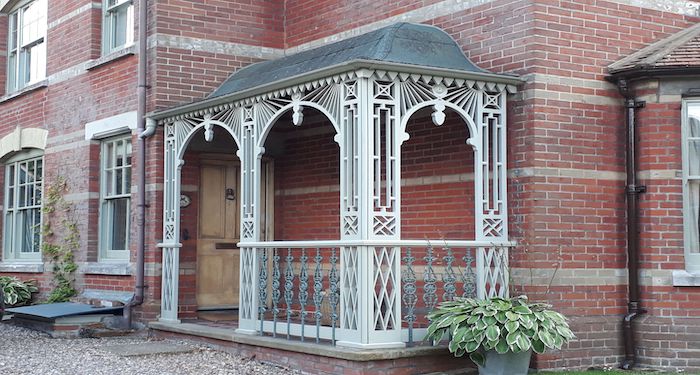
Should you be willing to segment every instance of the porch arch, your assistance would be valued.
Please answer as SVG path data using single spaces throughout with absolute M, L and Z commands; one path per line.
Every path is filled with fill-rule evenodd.
M 226 124 L 220 121 L 216 120 L 205 120 L 198 125 L 191 129 L 187 134 L 182 140 L 178 150 L 177 157 L 178 160 L 183 160 L 183 157 L 189 144 L 197 133 L 202 129 L 205 129 L 205 133 L 208 126 L 216 126 L 224 129 L 232 138 L 236 144 L 237 148 L 240 149 L 241 147 L 240 143 L 238 139 L 238 135 Z
M 466 124 L 469 135 L 469 137 L 466 142 L 476 149 L 480 146 L 474 142 L 478 137 L 479 133 L 476 125 L 468 112 L 467 112 L 461 107 L 448 101 L 442 100 L 430 100 L 416 105 L 411 108 L 405 113 L 403 114 L 400 126 L 401 131 L 406 135 L 402 142 L 407 141 L 409 135 L 406 128 L 409 121 L 415 113 L 422 109 L 439 104 L 451 109 L 459 115 Z M 440 126 L 439 124 L 435 124 L 436 126 Z
M 258 147 L 262 149 L 269 133 L 280 118 L 286 113 L 294 109 L 295 105 L 301 107 L 298 113 L 303 113 L 303 107 L 309 107 L 317 110 L 324 115 L 333 127 L 336 134 L 341 134 L 337 123 L 337 119 L 322 105 L 309 101 L 300 101 L 296 103 L 290 103 L 282 107 L 271 117 L 270 117 L 262 127 L 262 130 L 258 140 Z M 294 124 L 297 126 L 303 126 L 302 121 L 298 124 Z

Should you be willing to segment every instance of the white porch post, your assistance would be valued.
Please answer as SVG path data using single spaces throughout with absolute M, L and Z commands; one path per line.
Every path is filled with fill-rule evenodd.
M 475 154 L 475 217 L 476 239 L 481 241 L 508 242 L 507 195 L 506 197 L 507 179 L 506 154 L 506 90 L 490 91 L 485 88 L 479 91 L 477 106 L 477 123 L 479 146 Z M 482 247 L 477 250 L 477 297 L 481 299 L 496 296 L 508 296 L 508 249 L 504 247 Z
M 378 82 L 373 79 L 371 71 L 361 70 L 355 82 L 345 84 L 345 105 L 342 125 L 344 141 L 342 149 L 341 184 L 341 233 L 344 239 L 376 240 L 380 239 L 393 240 L 400 239 L 400 224 L 398 194 L 399 181 L 397 152 L 400 143 L 395 136 L 400 125 L 396 82 Z M 337 345 L 367 348 L 388 348 L 405 346 L 401 338 L 401 302 L 400 247 L 388 246 L 358 246 L 350 248 L 343 248 L 341 254 L 341 328 L 344 335 Z M 353 226 L 356 221 L 356 230 L 350 230 Z
M 166 124 L 165 129 L 164 166 L 164 190 L 163 194 L 164 204 L 163 227 L 163 242 L 158 245 L 162 250 L 161 310 L 160 321 L 179 323 L 178 314 L 179 268 L 179 250 L 181 246 L 179 240 L 180 208 L 179 204 L 180 188 L 180 175 L 182 163 L 178 156 L 179 146 L 176 136 L 180 122 Z
M 259 123 L 257 116 L 256 106 L 246 106 L 240 111 L 241 121 L 241 146 L 238 152 L 241 163 L 241 197 L 240 224 L 241 242 L 255 242 L 259 240 L 260 176 L 259 172 L 261 163 L 260 158 L 263 151 L 257 145 Z M 258 248 L 241 248 L 240 264 L 239 299 L 239 327 L 235 332 L 249 334 L 256 334 L 258 327 L 258 293 L 259 289 L 258 276 Z

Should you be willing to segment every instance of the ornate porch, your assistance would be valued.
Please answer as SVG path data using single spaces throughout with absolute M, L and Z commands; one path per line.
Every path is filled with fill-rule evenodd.
M 488 73 L 473 65 L 446 32 L 427 25 L 397 24 L 367 34 L 276 60 L 254 64 L 235 73 L 206 100 L 155 114 L 157 121 L 165 127 L 164 198 L 162 265 L 161 324 L 179 325 L 179 282 L 180 276 L 182 168 L 188 146 L 196 136 L 210 142 L 224 131 L 234 140 L 240 164 L 240 267 L 237 335 L 257 335 L 277 339 L 306 341 L 359 349 L 402 348 L 421 340 L 427 324 L 425 316 L 438 302 L 460 296 L 483 297 L 508 294 L 508 251 L 514 244 L 509 241 L 506 190 L 506 100 L 520 81 L 514 77 Z M 270 240 L 262 226 L 266 203 L 262 186 L 263 162 L 279 134 L 273 130 L 279 122 L 291 123 L 289 134 L 305 127 L 309 117 L 330 125 L 337 150 L 337 220 L 327 222 L 338 236 L 330 239 Z M 458 181 L 471 184 L 468 199 L 473 212 L 463 224 L 474 235 L 450 238 L 436 231 L 412 228 L 409 220 L 402 220 L 403 206 L 420 204 L 401 196 L 407 185 L 402 148 L 410 138 L 412 117 L 424 115 L 437 127 L 457 121 L 465 132 L 461 141 L 467 152 L 463 159 L 473 169 Z M 410 163 L 422 163 L 418 157 Z

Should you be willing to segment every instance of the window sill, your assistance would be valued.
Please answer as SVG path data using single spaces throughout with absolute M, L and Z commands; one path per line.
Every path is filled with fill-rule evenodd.
M 688 272 L 684 270 L 673 270 L 673 286 L 678 287 L 700 286 L 700 272 Z
M 0 103 L 8 101 L 34 91 L 48 86 L 48 78 L 43 80 L 27 86 L 17 91 L 12 92 L 0 97 Z
M 88 262 L 80 265 L 78 270 L 81 270 L 83 274 L 112 275 L 121 276 L 128 276 L 132 275 L 132 267 L 131 263 L 123 263 L 93 262 Z
M 0 264 L 0 272 L 17 273 L 44 273 L 44 263 L 14 263 L 4 262 Z
M 110 53 L 93 60 L 89 61 L 86 65 L 86 70 L 92 70 L 116 60 L 118 60 L 124 57 L 134 55 L 135 53 L 135 45 L 132 44 L 123 48 Z

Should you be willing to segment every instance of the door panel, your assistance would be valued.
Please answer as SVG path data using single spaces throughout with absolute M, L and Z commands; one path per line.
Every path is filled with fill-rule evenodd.
M 232 161 L 203 161 L 201 165 L 199 222 L 197 248 L 197 301 L 199 309 L 232 308 L 238 306 L 239 292 L 239 283 L 240 251 L 235 245 L 239 240 L 239 227 L 238 223 L 239 209 L 237 194 L 239 190 L 239 167 L 237 163 Z

